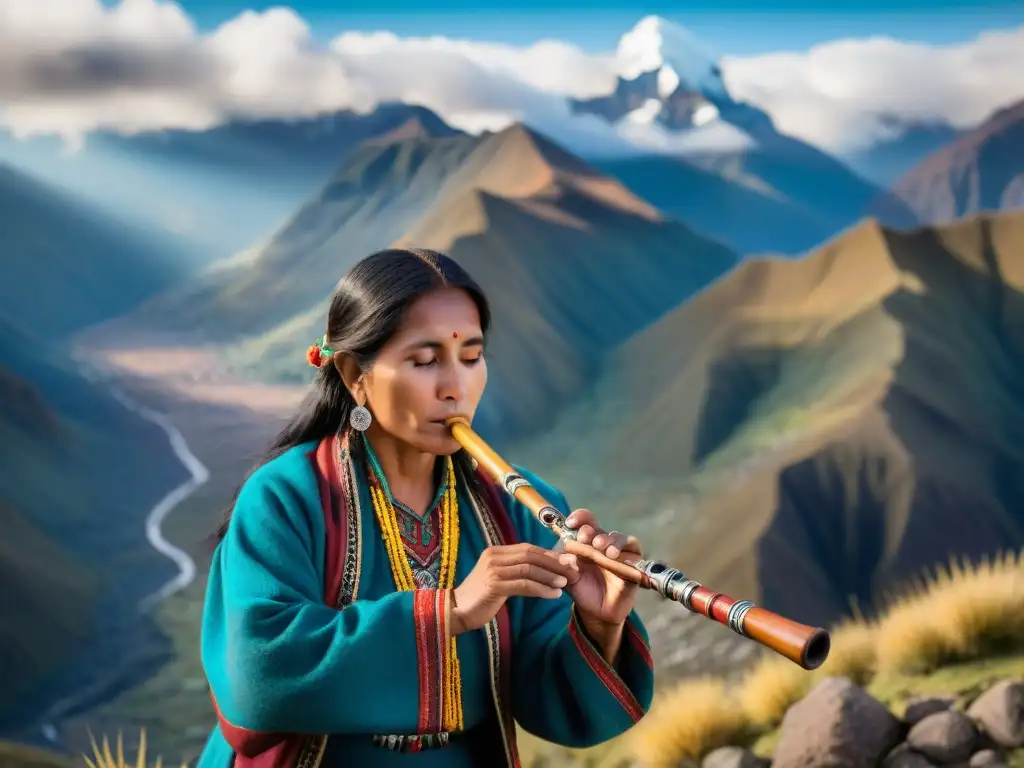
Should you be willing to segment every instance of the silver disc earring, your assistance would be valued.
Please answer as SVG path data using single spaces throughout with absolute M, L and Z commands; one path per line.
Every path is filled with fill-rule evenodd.
M 357 405 L 350 413 L 349 421 L 353 429 L 363 432 L 368 428 L 372 420 L 371 412 L 362 405 Z

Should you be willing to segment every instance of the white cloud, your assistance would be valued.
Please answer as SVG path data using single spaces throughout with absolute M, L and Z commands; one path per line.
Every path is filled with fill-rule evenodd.
M 900 129 L 892 122 L 946 122 L 961 129 L 975 125 L 997 109 L 1024 98 L 1024 26 L 1014 30 L 986 32 L 966 44 L 938 47 L 881 37 L 841 40 L 817 46 L 804 53 L 786 52 L 747 58 L 726 57 L 722 63 L 726 85 L 734 98 L 754 104 L 770 114 L 778 129 L 829 150 L 850 151 L 893 136 Z
M 616 152 L 625 149 L 613 130 L 595 119 L 574 119 L 566 103 L 566 95 L 584 97 L 607 92 L 616 82 L 610 58 L 590 55 L 561 41 L 543 41 L 526 48 L 444 38 L 400 39 L 390 33 L 342 34 L 327 47 L 316 42 L 308 25 L 289 8 L 275 8 L 262 12 L 246 11 L 204 36 L 176 4 L 162 0 L 124 0 L 109 8 L 97 0 L 34 0 L 24 3 L 0 3 L 0 124 L 20 136 L 57 133 L 75 141 L 93 130 L 143 131 L 168 127 L 203 129 L 234 117 L 284 117 L 307 116 L 344 108 L 369 111 L 380 101 L 400 99 L 432 108 L 453 124 L 467 130 L 500 129 L 517 120 L 528 120 L 539 130 Z
M 681 137 L 636 120 L 615 129 L 596 117 L 571 115 L 566 97 L 586 98 L 610 92 L 615 85 L 615 55 L 593 55 L 565 42 L 548 40 L 526 47 L 444 38 L 398 38 L 389 32 L 343 34 L 327 45 L 320 44 L 302 19 L 288 8 L 243 13 L 208 34 L 201 34 L 180 6 L 166 0 L 124 0 L 110 7 L 97 0 L 0 0 L 0 125 L 20 136 L 50 132 L 74 140 L 96 129 L 131 131 L 176 127 L 201 129 L 234 117 L 295 117 L 348 108 L 367 112 L 380 101 L 403 100 L 433 109 L 451 124 L 469 131 L 496 130 L 521 120 L 578 151 L 599 154 L 661 148 L 676 151 L 734 143 L 744 137 L 719 126 Z M 827 148 L 841 148 L 868 137 L 884 136 L 886 118 L 946 119 L 960 126 L 975 123 L 1008 99 L 1024 96 L 1024 30 L 989 34 L 968 45 L 940 49 L 880 39 L 839 41 L 804 52 L 724 60 L 724 79 L 734 95 L 764 108 L 783 130 Z

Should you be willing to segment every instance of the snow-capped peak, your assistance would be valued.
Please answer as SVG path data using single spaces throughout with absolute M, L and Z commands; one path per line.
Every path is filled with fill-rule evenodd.
M 620 38 L 616 52 L 617 73 L 625 79 L 633 79 L 642 74 L 658 72 L 658 91 L 662 98 L 669 96 L 680 85 L 689 90 L 720 95 L 726 94 L 717 61 L 718 57 L 698 38 L 685 28 L 657 16 L 652 15 L 643 18 L 629 31 Z

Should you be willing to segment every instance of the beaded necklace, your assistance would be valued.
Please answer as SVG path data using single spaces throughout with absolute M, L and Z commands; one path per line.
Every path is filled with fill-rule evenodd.
M 365 435 L 362 440 L 370 469 L 370 491 L 372 503 L 381 531 L 396 588 L 401 591 L 416 590 L 417 586 L 399 527 L 394 499 L 382 468 Z M 450 456 L 445 459 L 447 482 L 440 504 L 441 556 L 438 589 L 446 590 L 454 587 L 459 538 L 459 515 L 454 465 Z M 460 667 L 456 650 L 456 640 L 454 636 L 448 639 L 449 672 L 443 681 L 445 728 L 449 731 L 461 730 L 463 725 Z

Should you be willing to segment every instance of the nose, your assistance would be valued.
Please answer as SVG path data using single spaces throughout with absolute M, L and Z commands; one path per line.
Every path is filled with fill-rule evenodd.
M 466 392 L 466 379 L 467 373 L 457 365 L 445 365 L 440 368 L 437 384 L 437 395 L 439 400 L 460 403 L 464 400 Z

